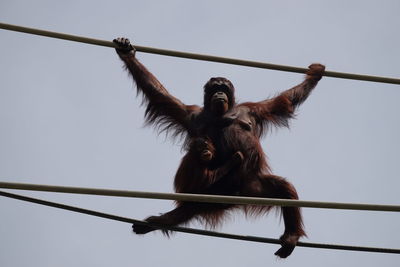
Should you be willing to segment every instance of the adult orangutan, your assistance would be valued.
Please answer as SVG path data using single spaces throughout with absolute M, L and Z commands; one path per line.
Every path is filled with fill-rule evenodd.
M 135 50 L 127 38 L 119 38 L 114 40 L 116 51 L 137 84 L 138 92 L 142 93 L 146 102 L 145 118 L 147 123 L 154 124 L 164 130 L 173 131 L 173 135 L 184 135 L 187 151 L 176 174 L 174 183 L 176 192 L 214 194 L 272 198 L 299 199 L 295 189 L 286 179 L 272 174 L 268 165 L 259 140 L 269 125 L 288 126 L 288 120 L 293 117 L 295 109 L 305 101 L 324 73 L 325 67 L 319 63 L 310 65 L 303 82 L 275 97 L 258 102 L 235 103 L 234 87 L 228 79 L 220 77 L 210 79 L 204 86 L 204 106 L 186 105 L 170 94 L 161 84 L 135 57 Z M 173 226 L 185 223 L 194 218 L 200 219 L 210 226 L 215 226 L 223 217 L 225 211 L 235 208 L 243 209 L 248 214 L 264 213 L 272 208 L 268 206 L 254 206 L 185 202 L 177 201 L 175 209 L 159 216 L 151 216 L 145 220 L 151 223 Z M 285 227 L 284 234 L 280 237 L 281 247 L 275 254 L 284 259 L 291 254 L 299 238 L 305 235 L 300 209 L 296 207 L 281 207 Z M 207 140 L 213 148 L 211 157 L 202 162 L 199 158 L 205 150 L 200 149 L 196 140 Z M 133 225 L 134 233 L 144 234 L 157 229 L 145 225 Z

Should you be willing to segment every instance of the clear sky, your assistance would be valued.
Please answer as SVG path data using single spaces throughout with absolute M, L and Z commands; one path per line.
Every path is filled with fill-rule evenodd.
M 102 47 L 0 30 L 0 181 L 149 191 L 172 192 L 173 177 L 183 153 L 178 142 L 171 141 L 143 124 L 144 109 L 136 96 L 133 84 L 113 49 Z M 324 63 L 329 70 L 395 77 L 400 77 L 400 34 L 400 1 L 182 1 L 37 1 L 1 0 L 0 5 L 0 21 L 8 23 L 109 40 L 123 35 L 139 45 L 305 67 L 314 62 Z M 275 174 L 286 177 L 296 186 L 301 199 L 306 200 L 387 204 L 399 204 L 400 126 L 399 110 L 400 86 L 396 85 L 328 78 L 323 78 L 311 96 L 301 107 L 290 129 L 276 129 L 264 138 L 262 144 Z M 298 248 L 287 260 L 278 260 L 273 254 L 278 247 L 274 245 L 228 240 L 177 233 L 169 239 L 157 232 L 142 237 L 132 234 L 130 225 L 8 199 L 0 197 L 0 267 L 38 266 L 231 266 L 398 266 L 400 255 Z M 225 76 L 235 84 L 238 101 L 255 101 L 264 99 L 301 82 L 304 75 L 139 53 L 137 57 L 152 71 L 172 94 L 188 104 L 202 104 L 202 86 L 212 76 Z M 399 213 L 311 209 L 303 209 L 308 238 L 302 241 L 396 248 L 400 248 Z M 173 201 L 130 199 L 46 193 L 17 192 L 23 194 L 139 219 L 173 209 Z M 283 222 L 274 214 L 256 219 L 246 219 L 242 213 L 231 216 L 218 231 L 278 238 L 283 232 Z M 192 222 L 191 227 L 203 227 Z

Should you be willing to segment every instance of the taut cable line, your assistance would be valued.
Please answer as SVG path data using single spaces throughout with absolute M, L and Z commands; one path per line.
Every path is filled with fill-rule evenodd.
M 325 202 L 310 201 L 283 199 L 249 197 L 231 196 L 213 195 L 195 194 L 177 193 L 166 193 L 150 192 L 134 191 L 90 188 L 74 187 L 47 185 L 32 184 L 20 183 L 0 182 L 0 188 L 23 190 L 40 191 L 62 193 L 85 194 L 107 196 L 156 199 L 173 200 L 196 202 L 221 203 L 225 204 L 258 205 L 281 206 L 303 207 L 314 208 L 337 209 L 376 211 L 400 212 L 400 205 L 390 205 L 368 204 L 351 203 Z
M 101 212 L 67 205 L 35 198 L 0 191 L 0 196 L 2 196 L 19 200 L 57 208 L 79 213 L 127 223 L 136 224 L 142 224 L 149 225 L 157 229 L 162 229 L 193 234 L 238 240 L 257 242 L 261 243 L 280 244 L 278 239 L 267 238 L 254 236 L 245 236 L 211 231 L 181 227 L 172 227 L 152 224 L 142 221 Z M 298 242 L 296 246 L 302 247 L 343 250 L 367 252 L 387 253 L 396 254 L 400 254 L 400 249 L 382 248 L 370 247 L 352 246 L 346 245 L 326 244 L 303 242 Z
M 260 68 L 298 73 L 305 73 L 308 69 L 304 68 L 253 61 L 231 58 L 185 52 L 134 45 L 135 49 L 140 52 L 148 53 L 191 59 L 215 62 L 251 67 Z M 115 48 L 116 47 L 114 43 L 109 41 L 91 38 L 68 34 L 38 29 L 3 23 L 0 23 L 0 28 L 2 29 L 38 35 L 72 41 Z M 396 78 L 384 77 L 358 74 L 330 71 L 325 71 L 324 76 L 347 79 L 396 84 L 400 84 L 400 79 Z

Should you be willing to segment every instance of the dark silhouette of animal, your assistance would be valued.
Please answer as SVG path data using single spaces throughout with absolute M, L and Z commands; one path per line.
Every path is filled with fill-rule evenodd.
M 288 120 L 292 118 L 297 107 L 305 101 L 324 73 L 325 67 L 319 63 L 310 65 L 303 82 L 292 88 L 283 92 L 275 97 L 258 102 L 236 103 L 234 95 L 235 88 L 229 80 L 221 77 L 212 78 L 204 85 L 204 106 L 186 105 L 170 94 L 154 76 L 135 58 L 135 50 L 127 38 L 119 38 L 114 40 L 117 52 L 136 83 L 138 91 L 143 94 L 146 105 L 145 118 L 147 123 L 156 125 L 163 130 L 172 132 L 174 136 L 183 135 L 185 139 L 184 145 L 187 151 L 178 169 L 174 183 L 176 192 L 211 194 L 290 199 L 298 199 L 298 195 L 293 185 L 283 178 L 272 174 L 259 141 L 269 126 L 288 126 Z M 240 205 L 186 202 L 176 201 L 176 208 L 159 216 L 152 216 L 146 219 L 147 222 L 171 226 L 187 223 L 194 218 L 200 219 L 210 226 L 215 226 L 222 220 L 225 212 L 235 208 L 243 209 L 248 214 L 261 214 L 271 210 L 270 206 Z M 275 254 L 284 259 L 291 254 L 301 236 L 305 236 L 301 213 L 299 207 L 281 207 L 285 230 L 280 238 L 281 248 Z M 133 225 L 134 233 L 144 234 L 157 229 L 147 225 Z

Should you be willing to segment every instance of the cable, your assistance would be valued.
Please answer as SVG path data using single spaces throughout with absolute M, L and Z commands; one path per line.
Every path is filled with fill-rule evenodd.
M 276 239 L 252 236 L 246 236 L 224 233 L 210 231 L 183 227 L 172 227 L 152 224 L 142 221 L 124 217 L 114 215 L 96 211 L 67 205 L 35 198 L 0 191 L 0 195 L 6 197 L 52 207 L 89 215 L 126 223 L 148 225 L 158 229 L 162 229 L 193 234 L 223 238 L 246 241 L 275 244 L 280 244 L 280 240 Z M 302 247 L 344 250 L 368 252 L 400 254 L 400 249 L 380 248 L 370 247 L 352 246 L 346 245 L 324 244 L 304 242 L 298 242 L 297 246 Z
M 138 191 L 116 190 L 108 189 L 88 188 L 33 184 L 2 182 L 0 180 L 0 188 L 24 190 L 43 191 L 49 192 L 66 193 L 83 194 L 109 196 L 143 198 L 174 200 L 182 201 L 236 204 L 282 206 L 304 207 L 313 208 L 341 209 L 354 210 L 384 211 L 393 212 L 400 212 L 400 205 L 389 205 L 367 204 L 349 203 L 327 202 L 304 201 L 300 200 L 278 199 L 264 198 L 231 196 L 211 195 L 195 194 L 173 193 L 144 192 Z
M 282 65 L 245 60 L 230 58 L 185 52 L 162 49 L 135 45 L 135 49 L 140 52 L 148 53 L 191 59 L 215 62 L 237 65 L 251 67 L 283 71 L 299 73 L 305 73 L 308 69 L 304 68 Z M 0 28 L 2 29 L 38 35 L 55 38 L 72 41 L 115 48 L 116 47 L 114 43 L 110 41 L 96 39 L 74 35 L 67 34 L 26 27 L 3 23 L 0 23 Z M 329 71 L 325 71 L 324 76 L 330 77 L 377 82 L 393 84 L 400 84 L 400 78 L 394 78 L 366 75 Z
M 170 199 L 185 201 L 191 201 L 224 203 L 270 205 L 297 206 L 305 207 L 362 210 L 389 211 L 400 211 L 400 206 L 392 205 L 377 205 L 363 204 L 319 202 L 273 199 L 218 196 L 206 195 L 157 193 L 147 192 L 112 190 L 54 186 L 8 183 L 0 182 L 0 187 L 27 190 L 73 193 L 145 198 Z M 244 60 L 169 50 L 140 46 L 135 45 L 136 50 L 140 52 L 200 60 L 267 69 L 299 73 L 305 73 L 307 69 L 303 68 Z M 123 222 L 141 224 L 147 224 L 146 222 L 104 213 L 47 201 L 0 191 L 0 195 L 7 197 L 53 207 Z M 15 31 L 61 39 L 97 45 L 115 48 L 115 44 L 109 41 L 102 40 L 54 32 L 31 28 L 8 24 L 4 23 L 0 23 L 0 28 Z M 169 227 L 158 225 L 149 224 L 151 226 L 158 229 L 164 229 L 195 234 L 249 241 L 267 243 L 280 244 L 279 240 L 275 239 L 250 236 L 243 236 L 179 227 Z M 299 242 L 297 246 L 319 248 L 388 253 L 400 254 L 400 249 L 394 249 L 363 247 Z M 328 71 L 326 71 L 324 76 L 349 79 L 396 84 L 400 84 L 400 79 L 385 77 Z M 30 186 L 30 190 L 25 188 Z

